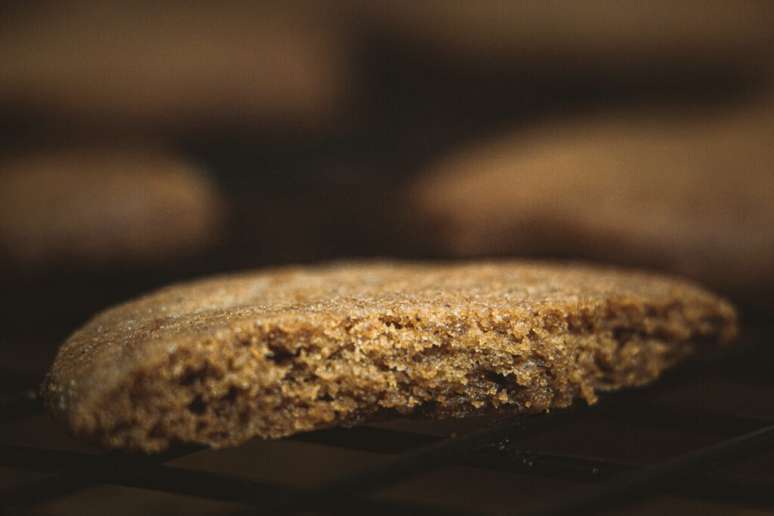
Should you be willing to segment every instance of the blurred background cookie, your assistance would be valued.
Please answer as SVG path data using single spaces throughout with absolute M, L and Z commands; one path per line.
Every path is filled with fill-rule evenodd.
M 429 226 L 426 237 L 435 238 L 443 250 L 458 255 L 512 254 L 591 258 L 608 262 L 656 267 L 689 276 L 731 292 L 771 291 L 774 283 L 774 176 L 770 167 L 774 157 L 774 102 L 764 101 L 740 108 L 713 112 L 621 112 L 551 124 L 454 152 L 417 181 L 409 195 Z
M 78 267 L 159 263 L 200 251 L 217 240 L 224 216 L 224 203 L 214 185 L 196 165 L 174 155 L 154 149 L 102 148 L 51 150 L 9 158 L 0 163 L 0 248 L 7 259 L 20 268 L 32 269 L 52 265 Z
M 0 35 L 0 100 L 15 111 L 28 111 L 50 122 L 105 126 L 130 127 L 147 132 L 169 129 L 192 132 L 220 124 L 259 125 L 316 125 L 327 119 L 342 101 L 350 81 L 343 31 L 334 32 L 331 20 L 305 3 L 227 1 L 215 4 L 203 2 L 97 2 L 89 0 L 75 0 L 64 2 L 47 2 L 8 9 Z
M 514 2 L 496 0 L 447 2 L 442 0 L 430 0 L 422 2 L 395 1 L 357 2 L 374 24 L 397 39 L 403 39 L 432 48 L 437 54 L 475 66 L 521 66 L 527 75 L 538 70 L 556 76 L 612 69 L 645 77 L 663 67 L 673 68 L 688 67 L 693 68 L 725 66 L 742 69 L 758 66 L 770 57 L 772 5 L 764 0 L 744 0 L 732 3 L 716 0 L 692 0 L 678 4 L 664 0 L 647 2 L 599 0 L 571 2 L 561 0 Z

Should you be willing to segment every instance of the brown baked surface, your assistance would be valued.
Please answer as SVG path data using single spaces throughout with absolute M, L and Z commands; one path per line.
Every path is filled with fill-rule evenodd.
M 774 160 L 774 99 L 711 113 L 621 112 L 593 118 L 575 120 L 508 135 L 495 141 L 456 151 L 434 165 L 412 187 L 408 196 L 427 235 L 443 253 L 470 257 L 498 255 L 570 257 L 659 269 L 683 275 L 735 295 L 774 290 L 774 178 L 771 165 Z
M 75 149 L 47 151 L 16 157 L 0 163 L 0 257 L 23 267 L 32 267 L 65 264 L 99 265 L 156 262 L 196 251 L 212 243 L 222 225 L 224 205 L 216 188 L 197 166 L 173 155 L 154 150 L 101 148 Z
M 647 383 L 680 360 L 731 341 L 736 333 L 736 313 L 728 303 L 687 282 L 641 273 L 572 265 L 482 263 L 462 264 L 347 263 L 305 268 L 288 268 L 221 277 L 169 287 L 103 312 L 71 336 L 61 348 L 43 390 L 53 415 L 66 423 L 74 434 L 109 447 L 160 451 L 175 442 L 196 442 L 218 447 L 236 445 L 252 437 L 274 438 L 335 425 L 349 425 L 387 413 L 417 413 L 434 417 L 459 416 L 488 412 L 533 413 L 570 405 L 577 397 L 595 403 L 597 392 Z

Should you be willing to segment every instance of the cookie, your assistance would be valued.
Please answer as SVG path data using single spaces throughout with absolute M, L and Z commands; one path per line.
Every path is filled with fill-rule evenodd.
M 172 155 L 159 151 L 102 148 L 57 150 L 19 156 L 0 163 L 0 257 L 16 266 L 33 269 L 58 265 L 95 266 L 119 264 L 152 264 L 201 250 L 215 241 L 223 219 L 224 204 L 214 186 L 198 167 Z
M 31 111 L 45 117 L 101 126 L 138 127 L 152 131 L 174 130 L 191 131 L 214 124 L 313 126 L 328 118 L 343 99 L 349 78 L 345 46 L 330 24 L 306 11 L 304 2 L 233 2 L 217 3 L 167 2 L 162 10 L 156 2 L 96 2 L 92 0 L 74 0 L 63 3 L 51 3 L 12 10 L 0 30 L 0 100 L 13 108 Z
M 498 65 L 508 62 L 530 65 L 538 73 L 566 75 L 568 68 L 582 74 L 602 70 L 640 71 L 644 79 L 665 65 L 682 74 L 706 67 L 724 67 L 731 70 L 752 69 L 769 61 L 771 56 L 773 10 L 766 0 L 746 0 L 732 4 L 717 0 L 695 0 L 681 3 L 679 7 L 665 0 L 647 2 L 597 0 L 578 3 L 559 1 L 514 3 L 500 0 L 488 0 L 473 2 L 448 2 L 433 0 L 422 2 L 357 2 L 381 30 L 431 49 L 437 54 L 454 58 L 455 62 Z
M 60 349 L 43 389 L 50 411 L 76 435 L 108 447 L 159 451 L 176 442 L 201 443 L 216 447 L 237 445 L 252 437 L 276 438 L 335 425 L 351 425 L 386 415 L 409 414 L 443 417 L 487 413 L 536 413 L 570 405 L 578 397 L 594 404 L 598 392 L 644 384 L 657 378 L 661 372 L 695 353 L 705 353 L 731 341 L 736 331 L 736 313 L 728 303 L 689 283 L 648 274 L 571 265 L 508 262 L 459 264 L 348 263 L 302 268 L 287 268 L 220 277 L 169 287 L 103 312 L 73 334 Z
M 455 152 L 432 166 L 412 186 L 408 195 L 427 238 L 433 238 L 439 252 L 462 256 L 499 255 L 575 257 L 626 265 L 647 266 L 688 276 L 727 292 L 756 299 L 774 288 L 774 180 L 770 165 L 774 157 L 774 103 L 763 103 L 704 114 L 625 113 L 550 125 L 528 132 L 521 132 Z

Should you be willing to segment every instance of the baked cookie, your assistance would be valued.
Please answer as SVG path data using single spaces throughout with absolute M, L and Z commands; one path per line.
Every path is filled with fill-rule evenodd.
M 408 195 L 428 238 L 433 238 L 442 252 L 466 256 L 501 254 L 527 256 L 555 256 L 593 259 L 613 263 L 652 267 L 685 275 L 733 294 L 756 294 L 774 288 L 774 179 L 771 163 L 774 159 L 774 103 L 765 103 L 723 112 L 686 115 L 657 113 L 620 113 L 594 119 L 551 125 L 505 137 L 498 141 L 464 149 L 434 164 L 412 187 Z
M 603 0 L 572 2 L 561 0 L 516 3 L 502 0 L 486 0 L 453 2 L 434 0 L 419 2 L 354 0 L 376 25 L 385 31 L 425 46 L 462 62 L 474 63 L 478 66 L 508 62 L 527 64 L 540 71 L 558 76 L 570 69 L 578 73 L 605 70 L 640 70 L 645 77 L 664 66 L 672 66 L 676 72 L 689 73 L 704 66 L 751 70 L 768 62 L 771 57 L 773 9 L 767 0 L 743 0 L 732 5 L 721 0 L 694 0 L 681 2 L 678 6 L 667 0 L 659 0 L 643 3 L 636 0 L 617 1 Z
M 343 39 L 305 2 L 165 2 L 162 9 L 157 2 L 102 2 L 91 0 L 69 0 L 11 9 L 0 30 L 0 100 L 15 109 L 24 108 L 52 118 L 123 127 L 137 125 L 148 131 L 173 129 L 192 132 L 211 123 L 313 125 L 328 117 L 341 101 L 350 78 Z
M 0 256 L 18 266 L 32 268 L 54 265 L 104 265 L 122 263 L 153 263 L 199 250 L 215 240 L 223 217 L 224 205 L 214 186 L 196 166 L 174 156 L 157 151 L 102 148 L 52 151 L 13 158 L 0 163 Z
M 728 303 L 687 282 L 641 273 L 566 265 L 484 262 L 465 264 L 348 263 L 304 268 L 288 268 L 216 278 L 169 287 L 99 314 L 69 338 L 58 353 L 43 390 L 53 415 L 66 423 L 74 434 L 109 447 L 159 451 L 176 442 L 196 442 L 218 447 L 236 445 L 252 437 L 276 438 L 318 428 L 355 424 L 371 418 L 397 413 L 447 417 L 499 411 L 506 413 L 536 413 L 570 405 L 577 397 L 594 404 L 598 392 L 648 383 L 667 368 L 696 353 L 704 353 L 730 341 L 736 333 L 736 313 Z

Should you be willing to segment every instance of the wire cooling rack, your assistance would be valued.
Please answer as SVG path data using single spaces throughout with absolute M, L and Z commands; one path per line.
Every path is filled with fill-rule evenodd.
M 22 511 L 68 496 L 73 496 L 94 485 L 121 486 L 238 504 L 244 514 L 350 513 L 399 514 L 486 514 L 495 513 L 543 515 L 590 513 L 621 509 L 664 496 L 742 507 L 774 510 L 774 476 L 765 458 L 774 448 L 774 381 L 769 373 L 773 353 L 765 345 L 772 335 L 770 326 L 747 337 L 734 356 L 684 366 L 650 387 L 605 396 L 593 407 L 580 406 L 547 414 L 487 420 L 453 434 L 409 429 L 399 423 L 312 432 L 290 438 L 291 443 L 367 453 L 382 458 L 374 464 L 344 472 L 333 470 L 320 485 L 303 487 L 284 485 L 281 481 L 257 480 L 241 474 L 187 467 L 176 463 L 182 458 L 214 452 L 195 447 L 179 448 L 154 456 L 25 445 L 0 441 L 0 468 L 41 474 L 33 480 L 0 489 L 0 504 L 9 511 Z M 383 493 L 436 473 L 462 469 L 486 470 L 513 488 L 499 495 L 501 508 L 460 507 L 441 496 L 431 501 L 407 497 L 389 497 Z M 28 378 L 1 371 L 8 394 L 0 397 L 0 427 L 9 428 L 35 417 L 40 422 L 43 409 Z M 560 482 L 569 488 L 543 490 L 522 503 L 526 484 Z M 603 431 L 608 436 L 597 442 L 595 454 L 571 446 Z M 606 452 L 610 449 L 635 451 L 645 461 L 622 460 Z M 534 438 L 553 433 L 552 445 L 534 446 Z M 763 457 L 763 474 L 744 466 Z M 518 506 L 508 501 L 512 493 L 519 493 Z M 286 462 L 299 461 L 298 455 L 281 459 Z M 264 461 L 260 452 L 248 460 Z M 755 393 L 755 397 L 739 396 L 739 392 Z M 631 428 L 638 430 L 637 439 L 631 438 Z M 474 480 L 466 488 L 478 489 Z M 674 437 L 658 437 L 665 431 Z M 25 381 L 27 389 L 17 389 Z M 459 489 L 459 482 L 448 489 Z

